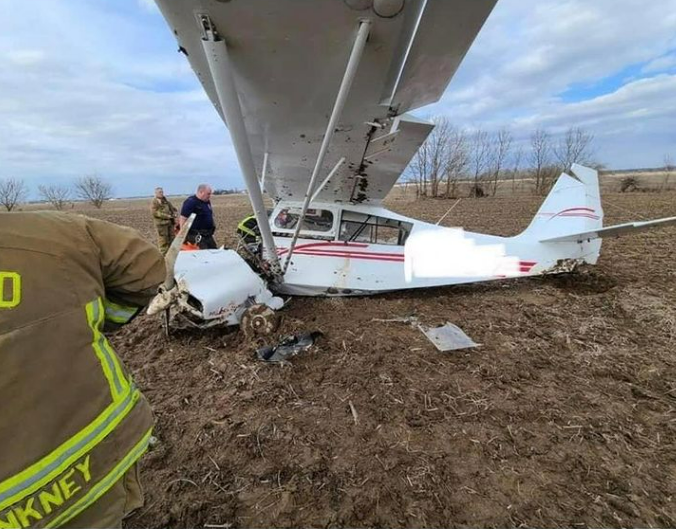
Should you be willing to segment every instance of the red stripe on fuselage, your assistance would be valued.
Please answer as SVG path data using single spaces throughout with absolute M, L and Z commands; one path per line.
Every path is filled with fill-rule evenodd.
M 326 241 L 318 243 L 310 243 L 296 246 L 294 251 L 303 249 L 312 248 L 317 248 L 321 249 L 331 247 L 366 248 L 370 245 L 363 243 L 336 242 Z M 278 254 L 282 255 L 288 252 L 290 248 L 278 248 Z
M 357 243 L 333 242 L 324 242 L 320 243 L 315 243 L 300 245 L 295 248 L 294 253 L 303 254 L 308 254 L 317 252 L 323 255 L 328 254 L 329 256 L 334 255 L 344 257 L 345 255 L 338 254 L 347 254 L 359 256 L 364 255 L 375 257 L 389 257 L 403 260 L 405 254 L 399 253 L 377 252 L 370 251 L 363 252 L 350 250 L 364 249 L 368 248 L 369 244 Z M 283 255 L 289 252 L 289 248 L 282 248 L 278 250 L 278 255 Z
M 310 250 L 301 250 L 293 253 L 296 255 L 306 255 L 324 257 L 346 258 L 353 259 L 358 259 L 379 260 L 393 262 L 404 262 L 404 254 L 383 254 L 367 252 L 349 252 Z

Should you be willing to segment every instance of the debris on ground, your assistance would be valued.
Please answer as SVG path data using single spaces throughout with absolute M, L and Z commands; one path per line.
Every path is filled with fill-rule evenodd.
M 282 362 L 299 353 L 307 349 L 313 345 L 318 337 L 322 336 L 322 332 L 317 331 L 298 335 L 293 335 L 285 337 L 277 346 L 265 346 L 257 349 L 257 355 L 259 359 L 268 362 Z
M 437 327 L 429 327 L 422 325 L 417 326 L 436 347 L 440 352 L 445 352 L 462 349 L 478 347 L 480 344 L 476 343 L 469 337 L 457 326 L 449 322 L 444 325 Z
M 389 323 L 404 323 L 420 330 L 435 346 L 441 352 L 477 347 L 481 345 L 476 343 L 463 332 L 460 328 L 453 324 L 448 322 L 444 325 L 437 327 L 431 327 L 420 323 L 418 316 L 406 316 L 408 317 L 382 318 L 374 318 L 370 321 L 376 322 Z

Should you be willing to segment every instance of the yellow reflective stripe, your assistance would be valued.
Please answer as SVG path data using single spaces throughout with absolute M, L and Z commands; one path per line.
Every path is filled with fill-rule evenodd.
M 0 271 L 0 308 L 4 308 L 8 309 L 17 307 L 21 301 L 21 277 L 18 272 Z M 12 297 L 8 299 L 5 299 L 4 288 L 6 283 L 12 284 Z
M 249 229 L 240 227 L 239 230 L 240 231 L 252 236 L 256 237 L 257 235 L 256 233 Z
M 110 345 L 106 337 L 101 333 L 99 333 L 102 339 L 102 346 L 105 351 L 113 364 L 116 377 L 120 382 L 124 391 L 128 390 L 131 383 L 131 377 L 125 378 L 120 362 L 116 354 Z M 101 302 L 100 298 L 99 300 L 100 304 Z
M 256 236 L 257 236 L 256 232 L 252 229 L 248 227 L 247 223 L 252 220 L 256 221 L 255 220 L 255 216 L 252 215 L 242 220 L 238 225 L 238 230 L 242 231 L 249 235 Z M 257 223 L 253 225 L 256 227 Z
M 124 375 L 120 362 L 116 354 L 110 345 L 107 339 L 103 334 L 99 332 L 102 339 L 102 345 L 112 361 L 116 375 L 116 378 L 120 380 L 124 391 L 128 390 L 131 383 L 131 376 L 128 381 Z M 107 304 L 120 310 L 126 310 L 130 315 L 127 321 L 137 312 L 138 308 L 123 307 L 111 302 L 103 301 L 99 298 L 100 305 L 105 312 L 105 305 Z M 102 327 L 102 323 L 96 328 L 99 329 Z
M 111 433 L 133 408 L 140 396 L 140 392 L 131 386 L 129 393 L 119 402 L 112 402 L 94 421 L 47 456 L 29 467 L 20 473 L 0 483 L 0 511 L 24 498 L 39 489 L 62 473 Z
M 104 310 L 101 298 L 97 299 L 87 304 L 86 309 L 87 318 L 89 326 L 93 334 L 93 339 L 92 346 L 101 364 L 105 376 L 108 381 L 114 401 L 119 399 L 122 394 L 128 389 L 128 383 L 123 374 L 119 361 L 116 356 L 105 337 L 101 332 L 104 318 Z
M 93 333 L 92 346 L 101 364 L 105 376 L 110 386 L 113 401 L 95 420 L 48 455 L 18 474 L 0 483 L 0 511 L 27 496 L 61 473 L 110 433 L 132 409 L 140 394 L 124 376 L 120 363 L 105 337 L 100 331 L 103 324 L 104 314 L 103 304 L 100 297 L 86 305 L 85 309 L 89 326 Z
M 105 318 L 110 321 L 123 324 L 128 322 L 139 310 L 137 307 L 132 307 L 119 305 L 108 300 L 104 300 L 105 314 Z
M 107 339 L 104 336 L 103 341 L 103 347 L 107 352 L 113 363 L 115 370 L 116 375 L 116 379 L 120 381 L 123 389 L 123 392 L 127 392 L 132 382 L 131 375 L 127 379 L 124 375 L 121 365 L 117 356 L 110 345 Z
M 100 300 L 92 301 L 86 305 L 86 311 L 88 324 L 93 334 L 92 346 L 98 358 L 103 370 L 105 376 L 108 381 L 114 402 L 118 399 L 122 389 L 119 379 L 116 379 L 115 367 L 107 351 L 103 346 L 103 340 L 105 340 L 99 328 L 103 321 L 104 314 L 101 309 Z
M 87 494 L 67 510 L 50 522 L 46 527 L 57 527 L 67 522 L 79 514 L 96 501 L 112 487 L 129 469 L 143 454 L 147 449 L 152 431 L 152 427 L 123 459 L 100 481 L 89 490 Z

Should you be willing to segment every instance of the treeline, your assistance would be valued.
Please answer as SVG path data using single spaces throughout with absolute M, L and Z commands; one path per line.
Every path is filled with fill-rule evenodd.
M 69 184 L 46 184 L 37 186 L 37 192 L 42 202 L 49 203 L 57 210 L 61 210 L 73 207 L 73 200 L 82 200 L 90 203 L 97 208 L 101 208 L 105 202 L 113 198 L 113 189 L 111 184 L 106 180 L 96 175 L 90 175 L 78 179 Z M 15 210 L 21 204 L 26 202 L 29 194 L 29 189 L 24 180 L 15 178 L 0 178 L 0 206 L 9 211 Z M 231 189 L 217 189 L 213 190 L 213 195 L 223 195 L 238 194 L 243 192 L 235 187 Z
M 76 180 L 71 185 L 61 184 L 38 185 L 38 193 L 43 201 L 49 203 L 57 210 L 62 210 L 71 205 L 75 198 L 89 202 L 97 208 L 101 208 L 104 202 L 112 198 L 112 185 L 97 175 L 83 177 Z M 8 211 L 12 211 L 20 204 L 26 201 L 29 189 L 23 180 L 14 178 L 0 179 L 0 204 Z
M 537 129 L 530 136 L 528 141 L 516 142 L 512 132 L 506 128 L 493 132 L 482 129 L 470 130 L 453 126 L 447 118 L 435 118 L 435 128 L 414 158 L 408 170 L 407 181 L 413 183 L 419 196 L 436 197 L 457 197 L 459 182 L 470 182 L 470 196 L 478 197 L 495 195 L 500 185 L 510 181 L 514 187 L 518 179 L 533 179 L 535 193 L 542 194 L 547 192 L 558 175 L 576 162 L 598 168 L 603 167 L 594 160 L 594 135 L 579 127 L 570 127 L 563 136 L 556 138 L 545 129 Z
M 238 194 L 242 193 L 242 191 L 236 188 L 231 188 L 233 189 L 217 189 L 213 190 L 213 195 L 223 195 Z

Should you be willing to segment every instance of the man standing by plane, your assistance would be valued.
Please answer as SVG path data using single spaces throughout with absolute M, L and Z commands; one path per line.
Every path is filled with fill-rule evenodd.
M 165 196 L 161 187 L 155 188 L 155 195 L 151 203 L 151 209 L 155 226 L 158 236 L 158 245 L 163 255 L 166 253 L 174 238 L 174 234 L 175 228 L 178 224 L 177 219 L 177 210 L 169 201 Z
M 187 198 L 182 205 L 179 221 L 181 228 L 192 213 L 196 213 L 196 217 L 186 238 L 187 241 L 198 245 L 200 249 L 216 249 L 217 245 L 214 239 L 215 225 L 213 218 L 213 212 L 210 200 L 212 193 L 212 188 L 207 184 L 200 184 L 197 189 L 195 194 Z
M 57 527 L 120 527 L 124 516 L 143 504 L 136 463 L 148 447 L 153 425 L 152 410 L 102 332 L 130 321 L 150 300 L 165 277 L 165 264 L 156 247 L 142 238 L 135 230 L 82 216 L 52 212 L 0 213 L 0 433 L 0 528 Z

